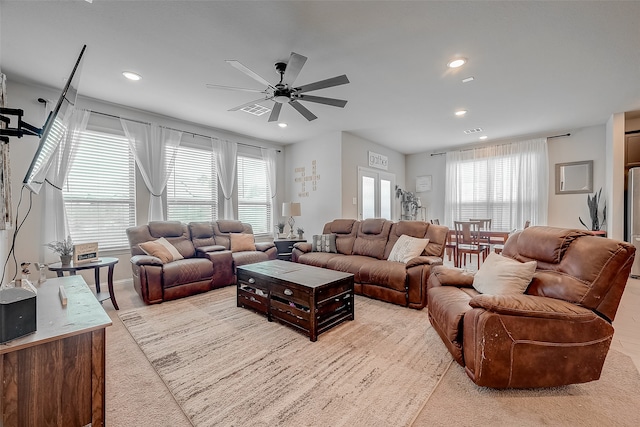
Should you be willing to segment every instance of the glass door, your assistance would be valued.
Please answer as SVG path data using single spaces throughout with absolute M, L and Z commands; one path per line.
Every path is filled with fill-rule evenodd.
M 395 182 L 395 175 L 390 173 L 382 172 L 366 168 L 358 167 L 358 209 L 359 219 L 376 218 L 383 218 L 391 220 L 393 215 L 393 201 Z

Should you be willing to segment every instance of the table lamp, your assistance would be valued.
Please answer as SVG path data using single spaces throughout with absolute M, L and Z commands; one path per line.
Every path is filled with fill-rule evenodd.
M 289 216 L 288 222 L 290 229 L 289 235 L 286 237 L 289 239 L 293 239 L 297 236 L 293 233 L 295 221 L 293 217 L 296 216 L 301 216 L 301 207 L 300 203 L 290 202 L 284 202 L 282 206 L 282 216 Z

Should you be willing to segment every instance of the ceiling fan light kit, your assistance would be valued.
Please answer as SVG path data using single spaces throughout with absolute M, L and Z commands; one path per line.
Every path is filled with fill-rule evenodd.
M 270 100 L 275 103 L 268 120 L 270 122 L 277 122 L 280 114 L 282 105 L 287 103 L 291 106 L 310 122 L 318 117 L 298 101 L 312 102 L 342 108 L 347 104 L 347 100 L 309 95 L 303 93 L 341 85 L 349 83 L 347 76 L 343 75 L 296 87 L 293 85 L 307 59 L 307 58 L 292 51 L 288 63 L 282 62 L 275 63 L 276 72 L 280 75 L 279 83 L 272 85 L 265 79 L 236 60 L 226 60 L 230 65 L 267 87 L 263 90 L 249 89 L 209 84 L 205 85 L 209 88 L 262 93 L 266 96 L 231 109 L 228 111 L 236 111 L 253 104 Z

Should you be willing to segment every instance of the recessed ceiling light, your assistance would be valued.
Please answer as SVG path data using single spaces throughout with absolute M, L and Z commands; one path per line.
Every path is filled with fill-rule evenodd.
M 460 117 L 466 115 L 467 111 L 468 110 L 459 110 L 455 112 L 455 115 Z
M 127 71 L 123 71 L 122 74 L 125 77 L 130 80 L 135 81 L 141 80 L 142 78 L 143 77 L 138 74 L 133 72 Z
M 456 58 L 448 63 L 447 66 L 447 67 L 452 68 L 458 68 L 465 64 L 467 62 L 466 58 Z
M 481 136 L 478 138 L 481 140 L 485 140 L 489 137 L 485 135 Z
M 467 83 L 473 81 L 475 77 L 471 76 L 469 77 L 468 77 L 462 80 L 463 83 Z
M 287 123 L 281 123 L 283 122 L 279 123 L 278 122 L 278 126 L 282 128 L 286 128 L 288 126 Z

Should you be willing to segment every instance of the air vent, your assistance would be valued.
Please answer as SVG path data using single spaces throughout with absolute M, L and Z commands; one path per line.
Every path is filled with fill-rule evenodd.
M 272 110 L 268 108 L 258 104 L 253 104 L 255 105 L 246 106 L 240 110 L 249 113 L 253 115 L 260 116 L 267 113 L 271 111 Z
M 478 133 L 483 131 L 483 129 L 481 128 L 476 128 L 472 129 L 466 130 L 463 132 L 468 135 L 469 134 L 473 134 Z

